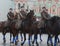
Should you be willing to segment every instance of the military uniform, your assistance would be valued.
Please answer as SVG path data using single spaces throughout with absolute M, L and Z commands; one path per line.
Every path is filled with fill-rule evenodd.
M 22 16 L 22 18 L 25 18 L 27 14 L 26 12 L 21 10 L 20 12 Z
M 41 19 L 42 23 L 42 27 L 45 27 L 47 23 L 47 19 L 48 21 L 51 17 L 47 12 L 43 11 L 42 10 L 41 15 L 42 21 Z
M 14 14 L 11 12 L 9 12 L 7 16 L 9 21 L 12 21 L 14 18 Z
M 11 25 L 14 19 L 14 13 L 10 12 L 7 14 L 8 21 L 8 25 Z
M 42 11 L 41 14 L 41 16 L 43 20 L 47 20 L 50 19 L 50 15 L 44 11 Z

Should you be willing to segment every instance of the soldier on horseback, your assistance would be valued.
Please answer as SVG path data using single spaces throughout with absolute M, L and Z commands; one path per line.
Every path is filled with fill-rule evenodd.
M 26 10 L 25 10 L 24 6 L 22 6 L 19 14 L 20 14 L 21 19 L 25 19 L 27 14 Z
M 48 9 L 45 8 L 47 7 L 43 7 L 42 10 L 44 11 L 41 12 L 41 16 L 43 20 L 47 20 L 51 17 L 50 16 L 48 13 Z
M 48 8 L 47 10 L 46 7 L 42 7 L 41 17 L 43 22 L 43 27 L 46 26 L 47 20 L 49 20 L 51 17 L 48 12 Z
M 13 23 L 12 22 L 14 19 L 14 15 L 13 10 L 14 9 L 10 8 L 8 13 L 7 16 L 9 25 Z
M 49 22 L 47 21 L 51 19 L 51 16 L 49 14 L 47 9 L 45 8 L 47 7 L 43 7 L 42 9 L 43 11 L 41 13 L 41 17 L 43 22 L 42 26 L 43 24 L 42 28 L 43 27 L 42 29 L 47 30 L 44 28 L 47 28 L 47 23 L 50 27 L 52 25 L 48 24 Z M 49 33 L 47 43 L 48 44 L 49 39 L 52 45 L 52 37 L 50 33 L 51 32 L 45 31 Z

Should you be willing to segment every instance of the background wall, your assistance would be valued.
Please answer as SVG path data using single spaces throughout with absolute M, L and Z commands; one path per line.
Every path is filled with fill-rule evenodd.
M 18 7 L 16 5 L 18 2 L 25 3 L 25 6 L 27 6 L 28 4 L 29 8 L 29 9 L 33 9 L 37 12 L 34 13 L 38 16 L 40 16 L 40 12 L 39 9 L 40 9 L 44 6 L 46 6 L 48 10 L 49 13 L 53 16 L 53 15 L 57 15 L 60 16 L 60 0 L 0 0 L 0 21 L 3 21 L 7 19 L 7 14 L 9 10 L 9 8 L 13 7 L 11 8 L 15 9 L 13 8 Z
M 19 2 L 21 2 L 26 4 L 30 7 L 29 8 L 35 9 L 36 12 L 34 13 L 38 16 L 40 16 L 40 14 L 39 11 L 40 13 L 39 8 L 40 10 L 43 6 L 47 6 L 45 7 L 49 10 L 48 11 L 51 15 L 52 16 L 56 15 L 60 16 L 60 0 L 16 0 L 14 1 L 18 3 Z
M 10 0 L 0 0 L 0 21 L 3 21 L 7 19 L 7 14 L 9 10 L 9 8 L 12 8 L 10 7 L 14 8 L 15 6 L 14 1 Z

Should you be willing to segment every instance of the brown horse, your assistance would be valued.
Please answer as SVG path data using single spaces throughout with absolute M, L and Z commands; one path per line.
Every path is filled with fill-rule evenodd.
M 0 31 L 3 35 L 3 39 L 4 43 L 6 42 L 6 38 L 5 37 L 6 33 L 9 33 L 10 31 L 8 24 L 8 22 L 6 21 L 1 21 L 0 24 Z
M 25 43 L 26 37 L 26 33 L 30 34 L 29 35 L 29 46 L 30 44 L 30 36 L 31 38 L 32 34 L 35 34 L 35 37 L 37 35 L 38 31 L 36 20 L 36 17 L 34 16 L 34 12 L 32 11 L 28 13 L 26 19 L 22 21 L 21 28 L 21 32 L 24 33 L 24 42 L 20 45 L 23 45 Z
M 10 29 L 11 31 L 10 32 L 13 35 L 13 43 L 17 44 L 17 40 L 18 40 L 18 34 L 21 33 L 20 29 L 21 30 L 21 22 L 22 22 L 22 20 L 21 17 L 19 16 L 19 13 L 18 14 L 16 13 L 14 17 L 16 18 L 12 21 L 12 24 L 10 25 Z M 17 38 L 15 39 L 15 37 Z M 17 36 L 17 37 L 16 36 Z
M 60 17 L 56 16 L 53 16 L 52 18 L 47 21 L 46 26 L 45 28 L 47 33 L 49 34 L 53 34 L 51 35 L 55 36 L 54 46 L 56 46 L 56 41 L 57 43 L 58 36 L 60 33 Z
M 60 33 L 60 17 L 56 16 L 51 17 L 48 21 L 47 19 L 46 23 L 43 24 L 47 24 L 43 27 L 40 27 L 40 33 L 43 34 L 48 34 L 48 42 L 49 40 L 50 39 L 52 38 L 51 35 L 55 36 L 55 39 L 54 46 L 56 46 L 56 41 L 57 43 L 58 36 Z M 53 46 L 52 41 L 51 42 L 51 46 Z

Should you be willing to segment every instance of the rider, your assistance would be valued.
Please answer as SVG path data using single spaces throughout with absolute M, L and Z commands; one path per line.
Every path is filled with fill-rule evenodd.
M 41 16 L 43 20 L 47 20 L 50 19 L 50 15 L 48 13 L 48 9 L 45 8 L 47 7 L 43 7 L 42 9 Z
M 48 13 L 48 9 L 47 11 L 46 7 L 43 7 L 42 10 L 44 11 L 41 12 L 41 16 L 43 23 L 43 27 L 42 25 L 43 28 L 46 27 L 46 26 L 48 22 L 47 19 L 48 21 L 51 17 Z M 49 37 L 47 42 L 47 44 L 49 40 L 50 40 L 52 44 L 52 37 L 51 36 L 47 36 Z
M 42 7 L 41 17 L 43 22 L 43 27 L 46 26 L 47 22 L 47 19 L 48 21 L 51 17 L 48 13 L 48 9 L 45 8 L 47 7 Z
M 34 10 L 29 10 L 31 11 L 27 14 L 26 18 L 27 16 L 28 19 L 33 17 L 34 15 Z
M 11 24 L 14 19 L 14 15 L 13 10 L 14 9 L 10 8 L 8 13 L 7 16 L 9 23 Z
M 22 6 L 20 12 L 20 16 L 23 20 L 24 18 L 25 20 L 27 13 L 25 9 L 24 6 Z
M 14 9 L 14 19 L 17 20 L 18 18 L 18 11 L 17 13 L 16 9 Z

